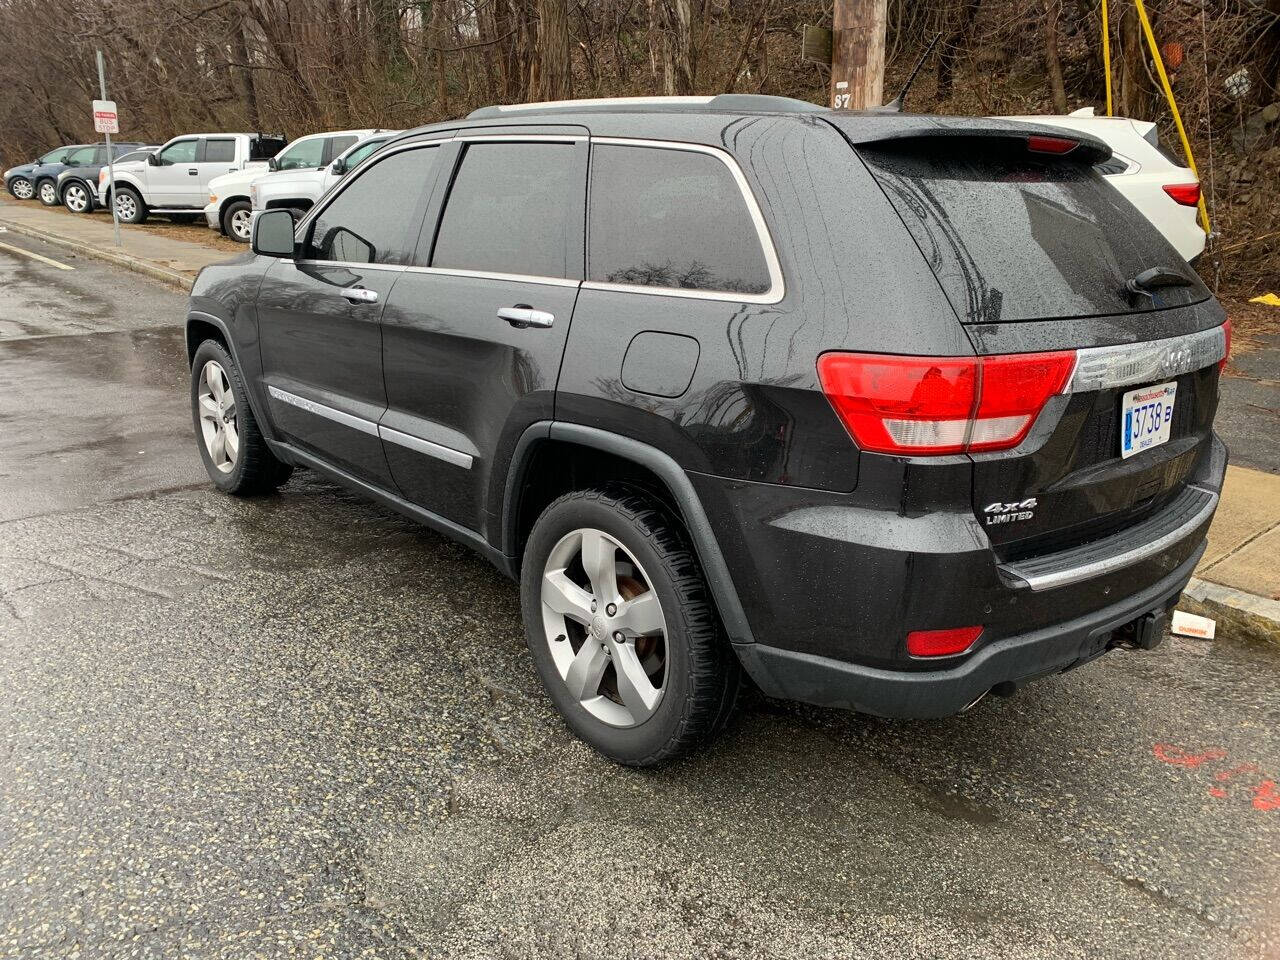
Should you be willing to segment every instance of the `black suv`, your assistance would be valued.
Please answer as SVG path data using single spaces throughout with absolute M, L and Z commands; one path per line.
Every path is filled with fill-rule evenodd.
M 252 257 L 204 269 L 194 286 L 187 322 L 192 407 L 201 456 L 216 486 L 239 495 L 271 489 L 304 465 L 472 546 L 520 584 L 528 645 L 550 696 L 574 732 L 614 760 L 654 765 L 708 738 L 731 713 L 743 669 L 766 694 L 894 717 L 944 717 L 1041 676 L 1077 667 L 1119 644 L 1152 647 L 1202 552 L 1225 470 L 1226 450 L 1211 428 L 1229 336 L 1222 308 L 1159 233 L 1091 167 L 1110 153 L 1095 139 L 1001 120 L 830 111 L 795 101 L 732 95 L 695 100 L 595 101 L 491 108 L 393 138 L 297 222 L 283 209 L 257 215 Z

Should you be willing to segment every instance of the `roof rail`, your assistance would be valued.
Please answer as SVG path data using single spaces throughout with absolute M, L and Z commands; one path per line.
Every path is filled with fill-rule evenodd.
M 809 102 L 787 97 L 746 94 L 722 94 L 715 96 L 662 96 L 577 99 L 488 106 L 472 111 L 466 119 L 490 119 L 524 114 L 539 113 L 606 111 L 639 112 L 696 111 L 701 110 L 755 112 L 819 112 L 827 108 Z

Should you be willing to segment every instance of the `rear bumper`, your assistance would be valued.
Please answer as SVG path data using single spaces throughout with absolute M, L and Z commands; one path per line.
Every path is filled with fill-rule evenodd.
M 742 644 L 735 647 L 748 672 L 766 695 L 893 718 L 940 718 L 960 712 L 998 684 L 1010 682 L 1018 684 L 1085 664 L 1108 650 L 1115 629 L 1149 612 L 1164 610 L 1175 604 L 1206 548 L 1202 541 L 1184 562 L 1159 582 L 1114 604 L 1075 619 L 1024 634 L 1004 638 L 986 646 L 952 669 L 913 672 L 879 669 L 760 644 Z

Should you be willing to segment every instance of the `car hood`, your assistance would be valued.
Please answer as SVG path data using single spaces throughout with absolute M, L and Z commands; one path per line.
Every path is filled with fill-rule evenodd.
M 209 181 L 209 190 L 211 194 L 221 196 L 226 195 L 233 191 L 247 193 L 250 185 L 253 181 L 262 177 L 265 167 L 257 169 L 249 169 L 236 171 L 218 176 Z
M 37 164 L 33 163 L 28 163 L 9 168 L 4 171 L 3 176 L 6 180 L 13 176 L 30 174 L 36 168 Z

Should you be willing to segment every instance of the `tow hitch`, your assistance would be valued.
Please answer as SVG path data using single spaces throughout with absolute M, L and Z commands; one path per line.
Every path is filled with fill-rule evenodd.
M 1149 612 L 1117 628 L 1113 636 L 1113 644 L 1151 651 L 1163 641 L 1167 620 L 1167 612 L 1163 609 Z

